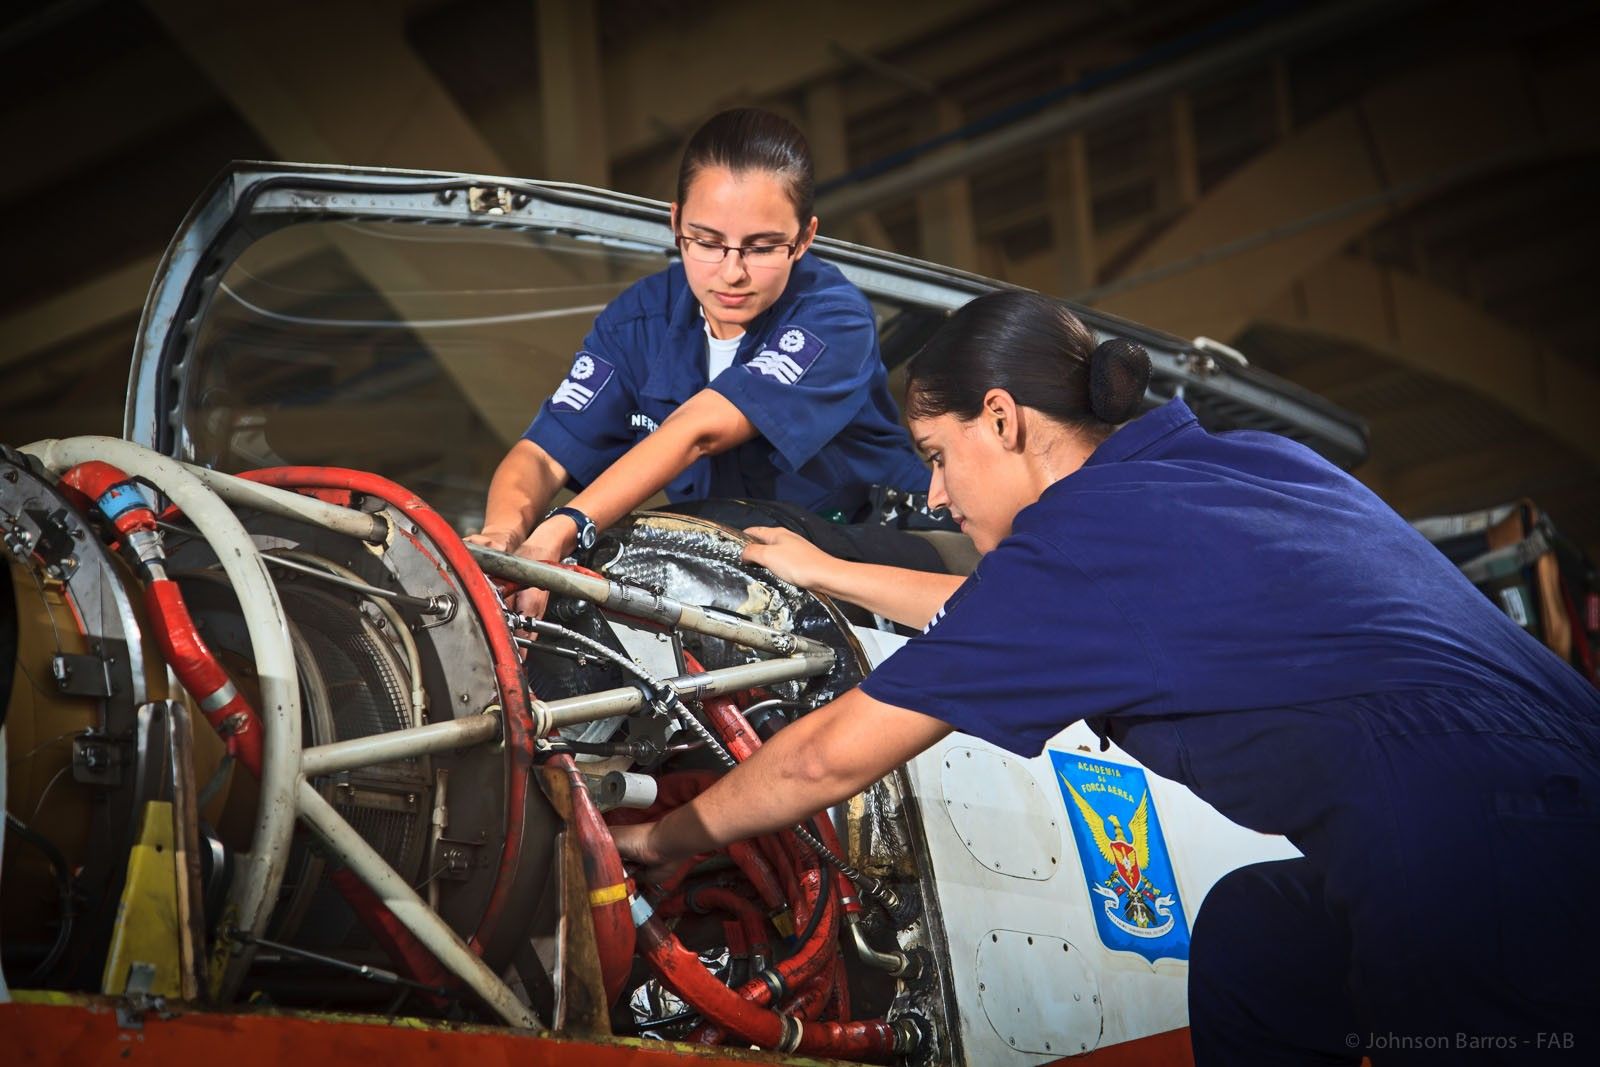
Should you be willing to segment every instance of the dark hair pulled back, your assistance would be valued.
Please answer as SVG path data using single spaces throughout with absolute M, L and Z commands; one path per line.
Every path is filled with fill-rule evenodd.
M 690 186 L 702 170 L 722 166 L 735 173 L 766 170 L 779 178 L 794 209 L 802 230 L 810 223 L 814 204 L 814 166 L 808 143 L 799 129 L 778 115 L 757 108 L 737 108 L 718 113 L 704 123 L 692 136 L 683 154 L 676 185 L 676 200 L 680 207 L 685 203 Z
M 980 415 L 984 395 L 995 387 L 1009 392 L 1018 405 L 1037 410 L 1099 441 L 1138 412 L 1151 376 L 1151 360 L 1143 347 L 1120 337 L 1096 344 L 1093 334 L 1063 302 L 1033 292 L 1003 291 L 983 295 L 959 309 L 913 358 L 909 366 L 907 407 L 910 418 L 929 418 L 949 413 L 965 422 Z

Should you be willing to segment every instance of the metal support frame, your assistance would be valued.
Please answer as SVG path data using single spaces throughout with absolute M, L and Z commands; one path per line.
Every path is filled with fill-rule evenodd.
M 785 656 L 795 652 L 832 652 L 821 642 L 692 605 L 603 578 L 589 576 L 552 564 L 528 560 L 469 543 L 468 550 L 486 573 L 562 595 L 593 601 L 618 613 L 723 639 L 740 645 Z
M 502 727 L 497 715 L 481 714 L 317 746 L 302 751 L 301 774 L 308 778 L 333 774 L 388 762 L 498 741 Z
M 512 991 L 424 901 L 302 776 L 296 783 L 296 809 L 327 847 L 374 891 L 400 922 L 450 971 L 463 980 L 510 1025 L 541 1031 L 545 1029 L 532 1010 L 521 1003 Z
M 833 666 L 834 654 L 829 650 L 735 666 L 666 680 L 664 684 L 681 699 L 694 700 L 737 692 L 750 688 L 825 674 Z M 624 687 L 547 702 L 534 700 L 530 710 L 534 720 L 536 733 L 542 735 L 553 729 L 590 722 L 643 709 L 649 699 L 639 687 Z

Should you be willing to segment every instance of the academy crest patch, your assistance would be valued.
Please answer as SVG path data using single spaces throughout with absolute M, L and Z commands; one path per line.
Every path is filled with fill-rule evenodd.
M 795 384 L 828 346 L 804 327 L 789 325 L 778 328 L 759 351 L 743 365 L 748 371 L 772 377 L 785 384 Z
M 1050 749 L 1050 754 L 1094 907 L 1097 932 L 1107 948 L 1136 953 L 1153 963 L 1160 958 L 1188 960 L 1190 934 L 1165 841 L 1144 770 Z
M 573 411 L 583 411 L 615 375 L 615 367 L 608 361 L 584 350 L 576 356 L 567 376 L 557 387 L 550 400 L 552 408 L 561 408 Z

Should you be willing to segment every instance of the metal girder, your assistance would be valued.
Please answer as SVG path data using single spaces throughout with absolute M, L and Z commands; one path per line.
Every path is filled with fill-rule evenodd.
M 1511 55 L 1480 55 L 1427 69 L 1371 91 L 1356 102 L 1300 130 L 1223 181 L 1136 257 L 1117 280 L 1089 295 L 1097 307 L 1183 334 L 1233 338 L 1303 274 L 1341 252 L 1351 241 L 1394 212 L 1469 177 L 1483 177 L 1499 167 L 1522 165 L 1595 139 L 1592 121 L 1557 126 L 1535 103 L 1541 94 L 1528 88 L 1555 73 L 1530 70 Z
M 1311 330 L 1379 352 L 1399 363 L 1476 392 L 1546 430 L 1594 462 L 1600 463 L 1600 375 L 1544 347 L 1538 340 L 1503 323 L 1457 295 L 1411 275 L 1347 255 L 1332 259 L 1300 279 L 1292 293 L 1263 311 L 1257 320 L 1276 328 Z
M 1349 0 L 1335 5 L 1319 5 L 1296 17 L 1273 23 L 1185 59 L 1158 67 L 1090 94 L 966 140 L 961 152 L 950 155 L 931 155 L 881 176 L 858 183 L 821 199 L 819 209 L 839 217 L 897 200 L 927 185 L 974 172 L 1006 156 L 1147 106 L 1183 88 L 1319 39 L 1372 18 L 1392 17 L 1396 5 L 1375 0 Z
M 285 159 L 415 167 L 506 174 L 509 168 L 405 39 L 403 11 L 380 4 L 302 4 L 304 18 L 287 17 L 283 6 L 220 8 L 204 0 L 147 0 L 147 5 L 252 127 Z M 544 396 L 531 389 L 516 395 L 523 376 L 493 373 L 480 361 L 458 360 L 438 350 L 432 353 L 493 431 L 509 445 Z M 401 257 L 383 255 L 342 233 L 329 231 L 327 240 L 404 317 L 416 317 L 405 294 L 429 290 L 431 281 Z
M 673 19 L 673 33 L 645 32 L 633 34 L 605 54 L 607 135 L 613 159 L 649 149 L 662 141 L 664 130 L 685 135 L 711 112 L 730 103 L 762 99 L 803 86 L 807 82 L 840 69 L 841 63 L 825 34 L 815 32 L 817 26 L 850 26 L 848 46 L 859 53 L 878 54 L 994 7 L 993 0 L 925 0 L 917 4 L 864 4 L 847 0 L 820 0 L 806 5 L 728 4 L 687 9 Z

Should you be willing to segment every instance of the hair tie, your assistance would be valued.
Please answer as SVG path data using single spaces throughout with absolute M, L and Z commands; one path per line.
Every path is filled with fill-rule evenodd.
M 1090 407 L 1096 418 L 1110 424 L 1122 424 L 1138 413 L 1151 377 L 1152 368 L 1149 355 L 1141 345 L 1126 339 L 1113 337 L 1102 342 L 1095 348 L 1090 361 Z

